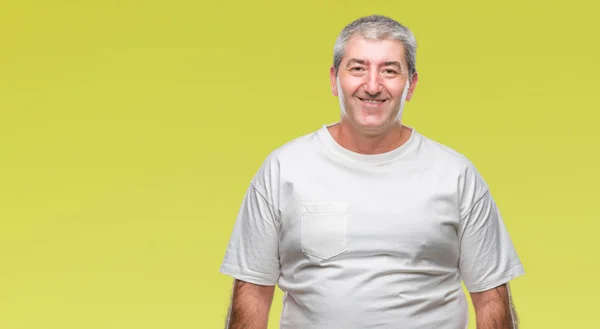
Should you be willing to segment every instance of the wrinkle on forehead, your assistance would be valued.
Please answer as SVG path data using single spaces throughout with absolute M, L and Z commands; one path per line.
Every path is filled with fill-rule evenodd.
M 345 53 L 345 55 L 351 57 L 347 61 L 344 67 L 348 68 L 351 64 L 360 64 L 365 65 L 370 64 L 370 60 L 368 58 L 364 58 L 363 56 L 370 57 L 369 55 L 376 55 L 372 57 L 380 57 L 372 60 L 382 63 L 374 63 L 379 67 L 384 66 L 395 65 L 399 66 L 402 75 L 404 75 L 408 72 L 405 62 L 404 45 L 399 40 L 384 38 L 368 38 L 361 35 L 356 35 L 349 40 Z M 397 56 L 386 56 L 390 51 L 392 47 L 389 43 L 396 44 L 400 47 L 399 54 L 399 58 L 393 58 Z M 360 44 L 363 43 L 380 44 L 374 47 L 380 47 L 380 49 L 371 51 L 364 49 L 369 49 L 369 47 L 357 46 L 356 43 Z M 355 51 L 349 55 L 349 51 L 353 50 L 358 49 L 358 55 Z M 387 42 L 387 46 L 383 44 Z M 380 51 L 379 53 L 375 52 Z

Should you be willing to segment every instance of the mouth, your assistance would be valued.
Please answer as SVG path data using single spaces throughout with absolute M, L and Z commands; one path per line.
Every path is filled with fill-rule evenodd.
M 383 104 L 388 100 L 386 99 L 369 99 L 357 97 L 362 103 L 371 106 L 378 106 Z

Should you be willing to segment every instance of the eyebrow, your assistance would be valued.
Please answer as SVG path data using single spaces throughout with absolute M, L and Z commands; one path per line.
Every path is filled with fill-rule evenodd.
M 361 65 L 366 63 L 366 61 L 360 59 L 354 58 L 351 59 L 347 62 L 346 67 L 350 67 L 348 66 L 352 65 L 356 63 L 357 64 L 361 64 Z
M 396 61 L 388 61 L 384 63 L 384 66 L 396 66 L 400 68 L 402 71 L 403 67 L 402 64 L 400 62 Z
M 346 67 L 348 67 L 351 65 L 355 64 L 359 64 L 363 65 L 367 62 L 364 60 L 359 59 L 355 58 L 352 58 L 347 62 Z M 396 66 L 401 70 L 403 70 L 403 66 L 401 62 L 395 61 L 387 61 L 383 63 L 385 67 L 386 66 Z

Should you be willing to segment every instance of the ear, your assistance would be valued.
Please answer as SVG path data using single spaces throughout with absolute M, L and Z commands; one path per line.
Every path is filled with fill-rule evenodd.
M 406 100 L 409 101 L 412 97 L 418 81 L 418 74 L 416 71 L 412 77 L 408 93 L 407 98 Z
M 337 83 L 336 79 L 336 75 L 334 67 L 332 66 L 330 69 L 330 79 L 331 89 L 333 96 L 337 97 L 338 95 Z

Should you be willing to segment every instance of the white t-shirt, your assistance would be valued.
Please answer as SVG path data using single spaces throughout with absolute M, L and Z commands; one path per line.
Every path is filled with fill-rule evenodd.
M 461 285 L 461 279 L 470 292 L 482 291 L 505 283 L 525 273 L 486 183 L 471 162 L 459 153 L 420 134 L 413 127 L 410 139 L 402 146 L 390 152 L 374 155 L 357 154 L 342 147 L 332 138 L 325 124 L 321 129 L 291 141 L 271 153 L 253 178 L 242 203 L 220 271 L 237 279 L 263 285 L 278 285 L 284 293 L 280 329 L 367 329 L 375 328 L 396 329 L 465 329 L 468 325 L 468 304 Z

